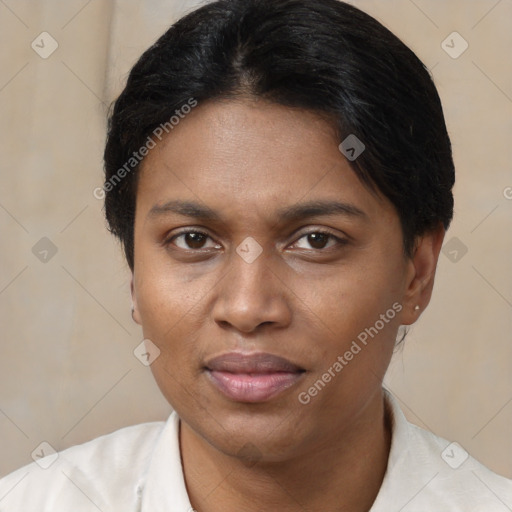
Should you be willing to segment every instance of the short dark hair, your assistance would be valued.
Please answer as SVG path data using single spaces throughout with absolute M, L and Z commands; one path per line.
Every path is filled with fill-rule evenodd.
M 130 269 L 134 264 L 134 227 L 138 162 L 133 155 L 159 126 L 164 124 L 192 98 L 198 102 L 250 94 L 284 106 L 303 108 L 328 115 L 333 119 L 340 141 L 352 133 L 365 144 L 365 151 L 350 164 L 360 180 L 371 189 L 377 189 L 392 202 L 400 218 L 406 255 L 411 255 L 417 237 L 443 224 L 446 230 L 452 220 L 454 172 L 450 140 L 446 129 L 441 103 L 430 73 L 414 53 L 381 23 L 355 7 L 337 0 L 218 0 L 207 4 L 181 18 L 144 53 L 131 70 L 125 87 L 111 108 L 105 152 L 105 212 L 110 231 L 121 240 Z

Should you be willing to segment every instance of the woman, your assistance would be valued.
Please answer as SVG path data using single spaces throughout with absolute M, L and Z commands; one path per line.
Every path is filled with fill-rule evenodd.
M 490 471 L 467 454 L 463 448 L 408 423 L 394 398 L 381 386 L 401 327 L 413 324 L 430 301 L 439 252 L 453 213 L 454 168 L 440 100 L 428 72 L 412 51 L 373 18 L 338 0 L 221 0 L 206 5 L 178 21 L 138 61 L 112 111 L 105 153 L 105 207 L 110 230 L 121 240 L 132 275 L 133 319 L 142 326 L 146 345 L 139 356 L 150 365 L 158 385 L 174 410 L 167 422 L 132 426 L 62 452 L 44 471 L 35 464 L 18 470 L 0 482 L 0 510 L 93 510 L 209 512 L 251 511 L 499 511 L 512 509 L 512 482 Z

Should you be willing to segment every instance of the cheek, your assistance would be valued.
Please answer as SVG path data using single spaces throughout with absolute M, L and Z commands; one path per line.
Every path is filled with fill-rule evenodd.
M 360 328 L 366 327 L 369 321 L 374 322 L 396 302 L 400 302 L 402 294 L 402 276 L 403 270 L 400 264 L 391 264 L 393 258 L 389 257 L 362 260 L 356 264 L 345 267 L 341 267 L 328 278 L 314 286 L 313 301 L 311 305 L 314 312 L 335 330 Z M 307 283 L 303 283 L 306 288 Z
M 166 326 L 168 330 L 199 303 L 204 295 L 204 279 L 194 279 L 189 271 L 184 272 L 183 268 L 172 264 L 164 249 L 156 247 L 156 243 L 144 240 L 140 238 L 138 260 L 136 257 L 135 288 L 139 310 L 143 318 L 143 323 L 150 328 L 155 328 L 160 330 Z
M 200 372 L 200 319 L 197 314 L 197 310 L 201 305 L 201 294 L 194 292 L 189 284 L 171 278 L 169 273 L 153 271 L 143 274 L 138 292 L 138 304 L 142 321 L 144 338 L 150 339 L 161 350 L 158 358 L 152 363 L 151 368 L 154 378 L 162 393 L 173 407 L 182 407 L 195 398 L 196 392 L 192 384 Z
M 164 360 L 168 365 L 175 366 L 175 362 L 182 360 L 190 351 L 191 347 L 197 347 L 194 339 L 199 330 L 199 319 L 196 312 L 201 306 L 204 295 L 204 287 L 199 288 L 198 283 L 191 282 L 178 278 L 179 274 L 161 266 L 153 265 L 146 261 L 143 269 L 137 276 L 135 283 L 138 309 L 141 317 L 144 337 L 149 339 L 161 349 L 160 365 Z
M 324 332 L 321 357 L 316 360 L 318 364 L 317 371 L 321 373 L 334 364 L 338 357 L 347 354 L 348 367 L 343 371 L 344 377 L 336 379 L 336 383 L 359 382 L 383 374 L 391 356 L 400 322 L 400 316 L 402 295 L 403 265 L 399 251 L 394 255 L 384 251 L 380 254 L 376 249 L 370 257 L 362 255 L 356 264 L 341 267 L 329 277 L 314 285 L 314 299 L 309 303 L 310 316 L 316 324 L 311 333 L 312 338 L 318 338 L 319 329 Z M 321 321 L 315 322 L 318 317 Z

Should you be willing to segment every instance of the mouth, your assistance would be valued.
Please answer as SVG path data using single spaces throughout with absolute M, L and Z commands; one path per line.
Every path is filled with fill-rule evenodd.
M 209 380 L 218 391 L 231 400 L 241 402 L 263 402 L 277 396 L 297 383 L 303 377 L 304 369 L 281 357 L 265 353 L 244 354 L 237 352 L 230 352 L 214 358 L 207 362 L 204 369 Z

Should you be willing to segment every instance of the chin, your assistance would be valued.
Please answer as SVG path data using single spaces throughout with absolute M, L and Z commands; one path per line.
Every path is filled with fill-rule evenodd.
M 242 407 L 237 411 L 232 410 L 228 412 L 220 410 L 215 419 L 210 418 L 206 424 L 201 417 L 197 422 L 197 431 L 213 446 L 226 455 L 270 462 L 278 462 L 287 460 L 297 455 L 297 448 L 304 443 L 304 439 L 308 437 L 306 430 L 307 425 L 304 418 L 297 418 L 297 414 L 291 414 L 289 409 L 282 408 L 271 413 L 261 410 L 260 414 L 250 408 Z

